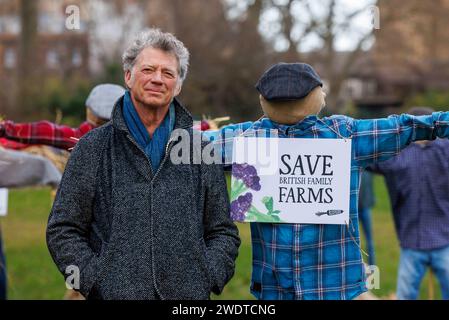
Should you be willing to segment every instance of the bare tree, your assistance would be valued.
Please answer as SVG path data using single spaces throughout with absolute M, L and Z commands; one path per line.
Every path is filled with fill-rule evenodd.
M 83 0 L 82 6 L 85 10 L 86 20 L 93 60 L 93 68 L 95 73 L 114 66 L 119 66 L 121 62 L 121 56 L 126 45 L 130 37 L 144 26 L 144 16 L 143 11 L 146 5 L 146 1 L 141 0 L 137 1 L 121 0 L 108 1 L 104 0 Z
M 187 1 L 175 0 L 155 0 L 148 3 L 147 12 L 147 25 L 159 27 L 166 31 L 172 32 L 185 43 L 191 53 L 191 65 L 188 77 L 183 87 L 181 99 L 196 116 L 206 115 L 215 116 L 229 115 L 235 121 L 253 118 L 259 116 L 258 97 L 254 85 L 267 64 L 267 50 L 258 29 L 261 6 L 259 0 L 245 8 L 245 15 L 235 21 L 227 18 L 227 4 L 220 0 L 191 0 Z
M 368 12 L 374 1 L 368 1 L 365 5 L 352 9 L 345 8 L 342 0 L 329 0 L 325 3 L 308 0 L 289 0 L 283 1 L 265 0 L 265 8 L 271 10 L 276 9 L 280 17 L 279 22 L 281 26 L 278 32 L 271 37 L 275 39 L 281 37 L 286 40 L 288 49 L 279 56 L 285 61 L 305 61 L 315 65 L 320 70 L 322 75 L 328 81 L 328 105 L 332 112 L 340 110 L 344 103 L 340 98 L 343 85 L 350 73 L 351 68 L 360 56 L 365 46 L 374 39 L 372 29 L 358 32 L 353 22 L 362 14 Z M 338 40 L 340 36 L 352 37 L 353 49 L 343 56 L 337 46 Z M 311 48 L 303 48 L 306 42 L 312 38 L 316 44 L 311 52 L 303 52 Z
M 21 31 L 19 41 L 19 59 L 17 77 L 18 87 L 17 105 L 20 106 L 20 110 L 25 114 L 31 110 L 32 110 L 38 89 L 38 81 L 36 81 L 36 75 L 38 71 L 38 65 L 36 62 L 37 42 L 38 16 L 38 1 L 32 0 L 20 0 L 20 11 Z
M 449 21 L 447 17 L 449 14 L 449 1 L 445 0 L 436 0 L 432 1 L 432 5 L 416 0 L 412 0 L 405 2 L 397 0 L 379 0 L 378 4 L 381 10 L 382 14 L 390 22 L 387 24 L 383 23 L 381 30 L 377 33 L 375 51 L 377 60 L 384 64 L 389 64 L 392 68 L 405 70 L 410 74 L 414 74 L 418 76 L 423 80 L 428 77 L 432 77 L 436 74 L 448 74 L 449 64 L 447 58 L 449 54 L 449 37 L 447 30 L 449 27 Z

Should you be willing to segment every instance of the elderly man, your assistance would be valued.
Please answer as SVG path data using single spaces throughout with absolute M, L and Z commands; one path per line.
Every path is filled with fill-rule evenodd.
M 179 141 L 174 138 L 174 129 L 183 129 L 192 136 L 192 116 L 176 99 L 187 73 L 189 54 L 183 44 L 172 35 L 156 29 L 150 29 L 140 33 L 123 55 L 123 64 L 128 91 L 115 105 L 111 122 L 88 133 L 77 144 L 70 157 L 50 215 L 47 232 L 47 241 L 50 252 L 59 269 L 73 286 L 89 299 L 208 299 L 211 292 L 220 293 L 233 274 L 240 241 L 237 229 L 229 217 L 229 206 L 225 179 L 221 166 L 188 163 L 176 165 L 167 158 L 171 150 Z M 79 270 L 79 287 L 76 275 Z

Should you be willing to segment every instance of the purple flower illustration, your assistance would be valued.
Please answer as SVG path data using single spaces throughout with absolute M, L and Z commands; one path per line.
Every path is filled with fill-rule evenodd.
M 244 195 L 240 196 L 235 200 L 231 203 L 231 218 L 235 221 L 244 221 L 245 219 L 245 213 L 248 211 L 251 206 L 253 198 L 252 194 L 248 192 Z
M 240 179 L 241 179 L 246 186 L 251 189 L 258 191 L 261 189 L 260 181 L 260 177 L 258 176 L 257 171 L 254 166 L 253 166 L 246 164 L 240 164 L 234 163 L 232 167 L 232 174 L 235 178 Z

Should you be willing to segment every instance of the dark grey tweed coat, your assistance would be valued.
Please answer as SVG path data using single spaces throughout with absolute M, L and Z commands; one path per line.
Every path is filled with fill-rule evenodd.
M 224 175 L 220 165 L 192 164 L 173 164 L 167 156 L 177 141 L 168 142 L 165 158 L 157 172 L 153 173 L 148 158 L 132 137 L 124 121 L 122 113 L 123 98 L 116 102 L 111 122 L 88 133 L 77 144 L 68 162 L 50 214 L 47 230 L 47 242 L 49 250 L 59 270 L 67 277 L 66 267 L 77 266 L 80 271 L 79 291 L 89 299 L 208 299 L 211 292 L 220 293 L 233 274 L 240 241 L 237 229 L 229 217 L 229 203 Z M 176 111 L 175 128 L 187 128 L 191 136 L 192 117 L 175 99 Z

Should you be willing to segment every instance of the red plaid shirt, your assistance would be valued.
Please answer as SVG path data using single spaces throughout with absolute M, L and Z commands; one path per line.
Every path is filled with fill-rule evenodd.
M 3 139 L 0 139 L 1 144 L 6 147 L 16 149 L 21 149 L 30 145 L 39 144 L 49 145 L 55 147 L 63 149 L 73 148 L 77 141 L 71 138 L 79 138 L 94 128 L 94 126 L 88 122 L 83 122 L 77 129 L 62 125 L 57 125 L 48 121 L 43 121 L 28 123 L 20 123 L 18 124 L 11 121 L 4 121 L 0 126 L 3 126 L 3 130 L 0 129 L 0 136 L 2 131 L 3 131 Z

